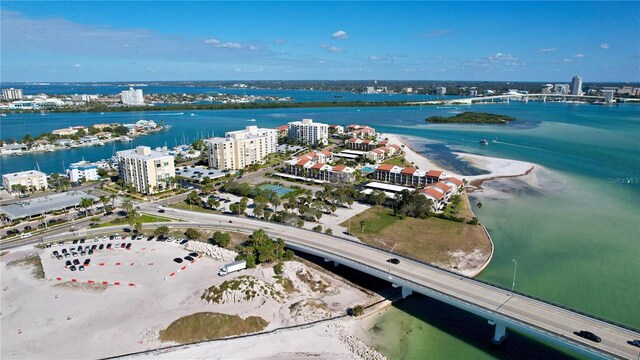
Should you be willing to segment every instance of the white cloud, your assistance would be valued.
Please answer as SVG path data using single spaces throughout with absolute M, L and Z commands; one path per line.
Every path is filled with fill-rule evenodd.
M 286 43 L 287 41 L 283 39 L 277 39 L 273 41 L 274 44 L 281 45 Z
M 572 56 L 575 58 L 584 58 L 584 54 L 576 54 Z
M 487 59 L 490 60 L 498 61 L 503 60 L 518 60 L 510 54 L 507 54 L 499 52 L 495 54 L 488 56 Z
M 81 68 L 82 66 L 82 65 L 77 63 L 73 65 L 75 66 L 73 67 L 77 68 Z
M 222 44 L 219 46 L 223 48 L 234 49 L 240 49 L 244 47 L 239 43 L 235 42 L 226 42 Z
M 204 40 L 204 43 L 207 44 L 212 45 L 216 45 L 220 44 L 220 41 L 218 39 L 214 38 L 212 38 Z
M 605 50 L 610 48 L 610 45 L 606 43 L 602 43 L 601 45 L 600 43 L 600 48 L 602 49 L 606 49 Z
M 341 48 L 326 44 L 322 44 L 321 46 L 320 44 L 320 48 L 322 48 L 334 53 L 340 52 L 344 50 Z
M 348 37 L 347 33 L 346 32 L 342 30 L 338 30 L 332 34 L 332 38 L 337 39 L 347 39 Z
M 539 50 L 539 51 L 544 52 L 554 52 L 558 50 L 557 48 L 542 48 L 540 49 Z
M 569 63 L 573 61 L 572 59 L 568 58 L 564 58 L 562 61 L 565 63 Z

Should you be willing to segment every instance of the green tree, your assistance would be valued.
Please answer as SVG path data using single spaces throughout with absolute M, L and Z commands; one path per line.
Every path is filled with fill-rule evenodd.
M 318 225 L 312 228 L 312 230 L 316 232 L 322 232 L 322 226 L 320 225 Z
M 325 234 L 329 235 L 333 235 L 333 232 L 331 228 L 327 228 L 326 230 L 325 228 Z
M 238 215 L 240 215 L 240 205 L 237 201 L 236 203 L 230 204 L 229 209 L 232 213 L 234 213 Z
M 207 205 L 212 208 L 217 208 L 220 206 L 220 202 L 216 199 L 211 197 L 207 199 Z
M 240 213 L 244 213 L 248 206 L 248 201 L 250 200 L 246 197 L 242 197 L 239 203 L 239 211 Z
M 107 211 L 107 206 L 109 202 L 109 201 L 108 197 L 104 195 L 100 195 L 99 198 L 100 203 L 102 203 L 104 208 L 105 208 L 105 211 Z
M 265 206 L 264 204 L 258 203 L 256 203 L 254 208 L 253 211 L 254 216 L 258 218 L 262 218 L 264 216 Z
M 194 205 L 200 205 L 201 203 L 201 199 L 196 191 L 191 191 L 187 196 L 186 200 L 187 204 Z
M 128 213 L 134 209 L 134 204 L 131 198 L 124 198 L 121 203 L 122 208 Z
M 227 233 L 216 231 L 213 235 L 212 239 L 214 243 L 215 244 L 219 246 L 224 248 L 228 247 L 231 242 L 231 234 Z
M 163 236 L 168 234 L 170 230 L 168 226 L 163 225 L 158 227 L 154 230 L 154 235 L 159 236 L 159 235 L 163 235 Z
M 361 230 L 361 232 L 365 232 L 364 231 L 366 224 L 365 220 L 361 220 L 359 223 Z
M 270 220 L 273 214 L 273 212 L 269 210 L 265 210 L 263 214 L 264 219 L 268 221 Z
M 187 228 L 184 234 L 185 234 L 186 238 L 192 240 L 200 238 L 202 235 L 197 229 L 191 228 Z
M 281 200 L 277 194 L 276 195 L 269 198 L 269 201 L 274 208 L 275 211 L 277 211 L 278 206 L 282 203 Z M 275 192 L 274 193 L 275 195 Z
M 83 208 L 90 213 L 93 214 L 92 210 L 93 204 L 93 200 L 92 200 L 88 198 L 81 198 L 79 205 Z

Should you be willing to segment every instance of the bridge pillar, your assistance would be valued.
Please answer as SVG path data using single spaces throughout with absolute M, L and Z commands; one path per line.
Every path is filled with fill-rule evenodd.
M 405 286 L 403 286 L 401 292 L 402 297 L 403 299 L 409 296 L 413 293 L 413 290 Z
M 500 322 L 492 321 L 494 320 L 490 320 L 487 322 L 491 325 L 495 325 L 495 329 L 493 339 L 492 337 L 492 342 L 497 345 L 501 344 L 506 338 L 507 336 L 506 329 L 507 329 L 505 324 Z

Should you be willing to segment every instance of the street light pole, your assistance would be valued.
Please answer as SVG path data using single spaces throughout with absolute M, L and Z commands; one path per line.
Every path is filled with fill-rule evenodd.
M 391 275 L 391 271 L 390 273 L 391 267 L 391 262 L 389 262 L 388 274 L 388 278 L 390 279 L 392 278 Z M 392 255 L 393 250 L 397 244 L 396 242 L 392 247 L 390 251 L 390 255 Z
M 513 275 L 512 286 L 511 291 L 513 292 L 515 286 L 515 282 L 517 267 L 517 261 L 514 259 L 511 260 L 514 262 L 514 271 Z

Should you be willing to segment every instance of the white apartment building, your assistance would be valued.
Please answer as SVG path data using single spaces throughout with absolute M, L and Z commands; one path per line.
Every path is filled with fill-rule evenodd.
M 20 89 L 8 88 L 10 89 L 2 89 L 2 95 L 4 100 L 21 100 L 23 97 L 23 91 L 24 90 Z
M 122 104 L 127 105 L 144 105 L 144 98 L 142 89 L 135 90 L 131 87 L 130 89 L 121 92 L 121 100 Z
M 315 145 L 322 145 L 327 144 L 329 133 L 329 125 L 321 123 L 313 123 L 313 119 L 303 119 L 302 121 L 288 122 L 288 137 L 300 142 L 314 146 Z
M 554 92 L 557 94 L 569 94 L 569 84 L 555 84 L 554 87 Z
M 2 175 L 2 183 L 4 187 L 7 191 L 14 192 L 19 190 L 16 186 L 24 186 L 30 190 L 42 190 L 47 188 L 47 182 L 46 175 L 40 171 L 32 170 L 19 172 Z
M 67 172 L 71 182 L 80 182 L 80 180 L 89 181 L 95 181 L 100 178 L 97 172 L 98 166 L 88 161 L 82 161 L 71 165 Z
M 581 77 L 576 75 L 572 79 L 571 90 L 571 94 L 574 95 L 581 95 L 583 94 L 582 87 L 582 81 Z
M 127 184 L 131 184 L 139 193 L 151 194 L 168 189 L 172 188 L 171 178 L 175 177 L 174 157 L 151 149 L 150 147 L 143 146 L 139 146 L 135 149 L 120 151 L 116 153 L 119 165 L 120 178 Z
M 208 163 L 210 167 L 222 170 L 237 170 L 242 169 L 251 164 L 259 164 L 263 163 L 268 154 L 275 153 L 277 149 L 278 130 L 274 129 L 263 129 L 256 126 L 247 126 L 245 130 L 226 132 L 224 138 L 218 137 L 204 140 L 208 149 Z
M 443 86 L 441 87 L 436 87 L 436 94 L 441 95 L 445 95 L 447 91 L 447 88 Z

